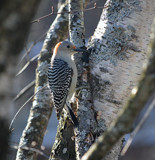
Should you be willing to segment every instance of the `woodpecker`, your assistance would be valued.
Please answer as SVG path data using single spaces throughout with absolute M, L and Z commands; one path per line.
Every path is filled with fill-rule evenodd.
M 75 126 L 79 125 L 78 124 L 78 121 L 69 105 L 71 103 L 69 103 L 71 99 L 74 94 L 77 82 L 77 69 L 76 64 L 75 64 L 73 55 L 77 52 L 82 52 L 85 50 L 77 48 L 70 42 L 68 41 L 62 41 L 57 44 L 54 49 L 52 59 L 51 57 L 51 62 L 50 66 L 48 70 L 48 80 L 51 92 L 52 98 L 53 103 L 56 110 L 56 112 L 58 120 L 60 119 L 60 115 L 65 105 L 71 117 L 71 119 Z

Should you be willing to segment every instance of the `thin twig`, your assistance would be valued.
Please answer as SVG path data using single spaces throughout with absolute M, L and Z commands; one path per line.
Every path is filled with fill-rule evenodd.
M 30 59 L 29 54 L 31 50 L 32 49 L 29 50 L 27 46 L 27 44 L 25 44 L 26 54 L 25 52 L 25 57 L 28 62 Z M 23 58 L 23 57 L 22 56 L 22 58 Z M 21 60 L 21 62 L 22 62 L 22 61 Z
M 23 67 L 16 75 L 17 76 L 18 76 L 26 70 L 26 69 L 30 64 L 31 63 L 36 59 L 38 58 L 39 54 L 38 54 L 35 56 L 31 59 L 29 59 L 31 60 L 27 62 Z
M 17 149 L 22 148 L 22 149 L 32 151 L 37 153 L 48 159 L 49 159 L 49 156 L 45 154 L 45 153 L 38 149 L 26 146 L 20 146 L 16 144 L 10 144 L 9 147 L 13 149 Z
M 87 5 L 88 6 L 97 2 L 99 0 L 92 0 L 94 1 L 90 1 Z
M 29 101 L 31 101 L 34 96 L 40 91 L 46 87 L 48 85 L 45 85 L 45 86 L 41 88 L 27 100 L 19 109 L 16 113 L 11 122 L 9 128 L 10 131 L 11 129 L 11 128 L 15 120 L 19 113 Z
M 30 88 L 34 86 L 35 82 L 35 80 L 34 80 L 31 82 L 19 92 L 13 100 L 14 101 L 18 100 L 24 93 L 25 95 L 25 91 L 26 93 Z
M 154 108 L 155 104 L 155 97 L 154 95 L 152 103 L 150 105 L 146 111 L 144 115 L 140 121 L 139 123 L 131 134 L 130 137 L 127 141 L 121 153 L 121 156 L 124 156 L 132 142 L 134 137 L 135 137 L 137 133 L 140 129 L 145 121 L 148 117 L 153 108 Z
M 52 12 L 46 15 L 32 21 L 31 21 L 31 23 L 40 22 L 40 20 L 44 19 L 43 19 L 48 17 L 52 15 L 57 15 L 57 14 L 65 14 L 66 13 L 70 14 L 71 13 L 79 12 L 79 10 L 74 10 L 74 11 L 61 12 L 61 13 L 58 12 Z M 94 10 L 94 9 L 103 9 L 103 8 L 106 8 L 104 6 L 97 7 L 95 4 L 94 7 L 88 8 L 84 10 L 85 13 L 86 11 Z M 96 4 L 96 3 L 95 3 Z
M 29 55 L 30 52 L 35 45 L 47 34 L 47 31 L 41 35 L 38 39 L 33 42 L 33 43 L 27 50 L 22 57 L 19 63 L 18 62 L 18 67 L 20 65 L 25 57 Z
M 26 51 L 22 57 L 18 64 L 18 66 L 21 64 L 25 57 L 29 55 L 30 52 L 36 43 L 35 42 L 32 44 L 31 45 L 27 50 L 26 48 Z

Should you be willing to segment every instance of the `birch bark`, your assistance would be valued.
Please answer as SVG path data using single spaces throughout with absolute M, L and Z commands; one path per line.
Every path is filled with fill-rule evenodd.
M 82 160 L 92 160 L 95 158 L 99 160 L 106 155 L 106 154 L 112 147 L 122 136 L 130 131 L 132 127 L 135 120 L 139 114 L 142 109 L 151 98 L 152 100 L 152 107 L 154 106 L 155 102 L 155 68 L 155 20 L 152 29 L 151 39 L 150 44 L 148 48 L 148 52 L 149 58 L 148 63 L 144 69 L 139 84 L 133 89 L 129 100 L 120 113 L 117 118 L 107 131 L 99 137 L 97 142 L 93 144 L 87 153 L 83 156 Z
M 91 86 L 92 84 L 93 101 L 95 108 L 101 115 L 100 119 L 98 119 L 99 126 L 103 126 L 103 130 L 104 130 L 110 126 L 111 122 L 115 120 L 119 112 L 127 101 L 130 93 L 133 88 L 137 83 L 141 76 L 142 71 L 148 57 L 146 53 L 147 48 L 150 38 L 151 26 L 153 21 L 155 10 L 155 0 L 148 0 L 147 2 L 143 0 L 129 0 L 125 1 L 117 0 L 108 0 L 106 3 L 100 19 L 100 21 L 89 43 L 89 47 L 87 48 L 92 48 L 92 52 L 90 57 L 90 61 L 92 81 Z M 122 145 L 121 140 L 117 144 L 106 157 L 105 159 L 117 159 Z

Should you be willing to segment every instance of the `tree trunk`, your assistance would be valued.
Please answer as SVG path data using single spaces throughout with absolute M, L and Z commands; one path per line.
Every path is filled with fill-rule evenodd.
M 76 160 L 80 160 L 83 155 L 89 148 L 94 141 L 94 138 L 95 130 L 97 126 L 95 118 L 95 114 L 93 108 L 92 100 L 92 96 L 90 88 L 89 73 L 89 53 L 87 52 L 82 54 L 78 53 L 75 56 L 78 72 L 78 79 L 77 88 L 80 88 L 79 93 L 80 93 L 76 98 L 76 105 L 77 115 L 79 123 L 79 126 L 74 130 L 75 136 L 75 140 Z M 69 16 L 69 25 L 70 41 L 75 44 L 74 45 L 78 47 L 85 48 L 85 38 L 84 19 L 83 14 L 84 8 L 84 4 L 82 0 L 78 0 L 74 1 L 70 0 L 69 7 L 71 13 Z M 78 10 L 78 12 L 73 13 L 75 12 L 73 11 Z
M 127 101 L 130 93 L 133 88 L 137 83 L 141 76 L 142 71 L 146 61 L 148 57 L 147 56 L 146 51 L 150 37 L 151 25 L 153 21 L 155 10 L 155 0 L 148 0 L 147 2 L 143 0 L 132 0 L 128 1 L 114 0 L 108 0 L 101 16 L 100 21 L 89 43 L 89 48 L 93 49 L 90 57 L 91 75 L 92 79 L 93 102 L 96 110 L 100 114 L 100 118 L 98 120 L 99 125 L 105 130 L 109 127 L 112 121 L 116 119 L 118 113 Z M 118 159 L 118 158 L 122 144 L 121 140 L 117 144 L 106 157 L 105 159 Z
M 151 26 L 154 16 L 155 0 L 148 0 L 147 2 L 143 0 L 128 0 L 124 1 L 120 0 L 108 0 L 106 4 L 97 27 L 88 44 L 88 53 L 82 59 L 83 62 L 77 64 L 81 71 L 79 74 L 80 79 L 78 83 L 83 87 L 78 98 L 78 104 L 77 115 L 79 122 L 79 126 L 78 130 L 74 130 L 76 135 L 77 136 L 73 137 L 73 129 L 69 121 L 66 120 L 66 114 L 60 121 L 54 146 L 53 147 L 51 157 L 53 159 L 76 159 L 75 155 L 74 142 L 70 139 L 75 137 L 76 145 L 77 159 L 80 159 L 83 154 L 88 150 L 91 145 L 97 138 L 101 131 L 105 131 L 116 118 L 119 112 L 127 101 L 130 93 L 133 88 L 137 83 L 141 76 L 142 71 L 148 57 L 146 51 L 150 37 Z M 47 109 L 47 105 L 51 104 L 49 96 L 43 90 L 37 94 L 36 94 L 27 126 L 23 133 L 20 144 L 20 146 L 24 145 L 29 146 L 35 141 L 36 147 L 40 147 L 50 114 L 50 105 Z M 45 40 L 40 56 L 36 73 L 37 73 L 36 85 L 35 90 L 42 88 L 47 81 L 46 69 L 50 60 L 50 49 L 54 46 L 56 42 L 61 40 L 68 28 L 68 17 L 66 14 L 62 14 L 63 16 L 58 15 L 57 18 L 50 29 Z M 75 43 L 79 47 L 84 47 L 84 41 L 79 41 L 78 36 L 83 40 L 84 38 L 82 16 L 71 17 L 70 30 L 70 40 Z M 122 143 L 121 139 L 104 159 L 108 159 L 117 160 L 122 147 Z M 17 155 L 17 159 L 23 159 L 25 154 L 30 159 L 36 159 L 36 153 L 32 152 L 28 152 L 20 148 Z M 38 117 L 43 120 L 44 126 L 40 127 L 40 120 L 38 124 Z M 82 60 L 81 59 L 80 55 L 77 60 L 78 61 Z M 89 59 L 89 51 L 91 51 L 90 60 Z M 39 101 L 43 102 L 40 107 Z M 82 6 L 78 6 L 80 11 Z M 42 110 L 46 113 L 47 114 L 43 114 Z M 58 32 L 61 35 L 58 37 Z M 79 1 L 80 4 L 83 1 Z M 66 10 L 62 12 L 68 12 Z M 61 26 L 63 30 L 59 28 Z M 44 99 L 41 97 L 44 95 Z M 37 129 L 37 135 L 35 129 Z
M 78 148 L 76 148 L 80 158 L 82 154 L 87 151 L 90 145 L 101 132 L 106 130 L 110 126 L 111 122 L 115 120 L 119 112 L 127 101 L 130 93 L 133 88 L 137 83 L 143 70 L 143 66 L 148 58 L 146 52 L 147 46 L 150 38 L 150 34 L 151 26 L 153 19 L 154 8 L 155 2 L 154 0 L 147 1 L 147 5 L 145 1 L 133 0 L 128 1 L 112 0 L 108 0 L 106 4 L 102 14 L 98 25 L 94 34 L 91 38 L 88 44 L 88 50 L 91 50 L 90 61 L 89 63 L 90 67 L 90 74 L 84 74 L 81 70 L 86 69 L 85 71 L 88 72 L 85 65 L 80 71 L 79 78 L 80 76 L 82 72 L 81 82 L 80 78 L 79 81 L 80 85 L 86 84 L 88 88 L 90 82 L 90 91 L 87 89 L 81 90 L 81 98 L 79 98 L 78 113 L 79 125 L 83 126 L 88 125 L 85 129 L 83 128 L 75 137 L 75 141 L 77 137 L 76 145 L 80 148 L 84 147 L 81 152 Z M 75 43 L 79 47 L 83 46 L 83 45 L 76 34 L 79 31 L 79 36 L 83 32 L 77 29 L 79 24 L 73 25 L 70 29 L 71 41 Z M 105 159 L 118 159 L 119 154 L 122 147 L 122 141 L 120 140 L 106 157 Z M 87 115 L 92 110 L 93 111 L 92 115 L 96 118 L 98 125 L 94 123 L 95 119 L 92 122 Z M 83 134 L 83 140 L 81 141 L 77 138 L 80 138 L 80 134 Z M 81 20 L 79 17 L 76 17 L 80 23 Z M 72 19 L 71 23 L 74 24 L 74 19 Z M 78 66 L 80 66 L 79 60 L 78 62 Z M 97 112 L 97 116 L 95 117 L 96 112 Z M 88 55 L 86 55 L 86 56 L 88 60 Z M 95 112 L 93 109 L 95 106 Z M 87 147 L 86 143 L 89 144 Z M 89 128 L 86 132 L 88 126 Z M 87 83 L 89 79 L 89 83 Z M 84 99 L 80 99 L 84 97 Z M 93 104 L 91 104 L 93 100 Z
M 80 159 L 83 155 L 89 148 L 94 141 L 93 135 L 95 131 L 95 135 L 96 134 L 96 130 L 95 130 L 97 126 L 95 118 L 95 114 L 93 108 L 91 98 L 91 94 L 89 80 L 89 64 L 88 66 L 89 58 L 89 53 L 82 53 L 84 54 L 77 53 L 75 56 L 75 60 L 77 65 L 78 71 L 78 81 L 77 88 L 80 87 L 79 92 L 80 90 L 80 94 L 74 99 L 76 99 L 74 105 L 72 105 L 75 110 L 76 113 L 77 111 L 77 116 L 79 123 L 79 127 L 73 130 L 73 128 L 72 124 L 67 122 L 66 116 L 65 114 L 59 123 L 56 138 L 54 145 L 52 149 L 51 158 L 54 159 L 61 159 L 65 160 L 72 159 Z M 78 47 L 85 48 L 85 36 L 83 10 L 84 6 L 83 2 L 78 0 L 74 1 L 70 0 L 69 3 L 69 29 L 70 41 L 75 44 L 74 45 Z M 76 152 L 76 156 L 75 158 L 75 154 Z M 75 143 L 74 141 L 75 138 Z
M 143 72 L 140 80 L 138 86 L 134 87 L 134 89 L 132 90 L 130 98 L 122 110 L 119 114 L 117 118 L 111 125 L 107 130 L 107 131 L 102 134 L 98 139 L 91 147 L 88 151 L 83 157 L 82 160 L 94 160 L 94 157 L 99 160 L 101 160 L 110 150 L 117 141 L 123 136 L 127 133 L 131 131 L 134 122 L 142 109 L 147 103 L 147 102 L 151 100 L 151 103 L 146 112 L 142 120 L 146 119 L 146 113 L 148 114 L 154 106 L 155 104 L 155 52 L 155 20 L 152 29 L 151 37 L 150 42 L 147 53 L 149 57 L 148 63 L 147 63 L 145 69 L 144 67 Z M 136 128 L 141 126 L 139 124 Z

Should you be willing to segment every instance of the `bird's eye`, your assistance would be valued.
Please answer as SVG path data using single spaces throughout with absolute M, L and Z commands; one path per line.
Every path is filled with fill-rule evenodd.
M 70 48 L 69 44 L 68 46 L 67 44 L 67 48 Z

